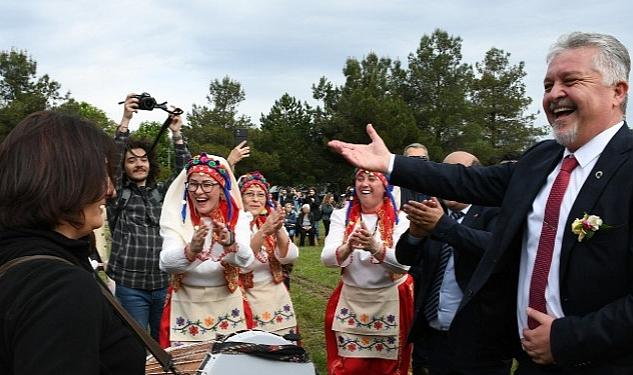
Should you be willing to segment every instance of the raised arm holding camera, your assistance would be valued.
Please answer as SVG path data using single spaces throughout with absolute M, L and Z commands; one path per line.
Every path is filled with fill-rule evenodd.
M 166 103 L 159 104 L 147 93 L 139 95 L 129 94 L 124 102 L 123 116 L 114 138 L 118 148 L 121 164 L 117 165 L 116 183 L 117 197 L 108 201 L 108 216 L 112 237 L 112 249 L 106 273 L 117 283 L 115 294 L 127 311 L 144 327 L 150 326 L 152 336 L 158 340 L 158 332 L 168 281 L 168 274 L 159 270 L 159 256 L 162 245 L 159 222 L 164 195 L 173 179 L 183 168 L 190 155 L 180 131 L 182 126 L 181 111 L 177 109 L 170 111 L 166 109 Z M 176 157 L 175 168 L 171 178 L 163 183 L 157 183 L 156 178 L 159 172 L 159 166 L 153 144 L 147 140 L 130 137 L 129 126 L 130 120 L 138 110 L 150 110 L 160 108 L 170 113 L 167 122 L 172 134 Z

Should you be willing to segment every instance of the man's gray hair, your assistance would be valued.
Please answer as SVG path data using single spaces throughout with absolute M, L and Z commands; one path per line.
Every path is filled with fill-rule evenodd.
M 628 83 L 631 63 L 630 56 L 625 46 L 613 36 L 605 34 L 580 32 L 573 32 L 561 36 L 550 48 L 546 61 L 549 64 L 551 60 L 566 50 L 580 48 L 597 48 L 599 52 L 594 59 L 594 65 L 597 71 L 603 75 L 603 84 L 611 86 L 623 81 Z M 625 113 L 627 99 L 621 105 L 622 112 Z
M 408 149 L 411 148 L 416 148 L 425 150 L 425 151 L 428 155 L 428 151 L 427 147 L 420 143 L 411 143 L 404 148 L 403 153 L 404 155 Z

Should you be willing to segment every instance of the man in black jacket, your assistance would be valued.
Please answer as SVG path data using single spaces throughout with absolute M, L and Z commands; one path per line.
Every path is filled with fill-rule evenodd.
M 543 374 L 558 373 L 590 375 L 627 375 L 633 373 L 633 296 L 631 285 L 633 206 L 633 136 L 624 119 L 629 85 L 630 55 L 622 43 L 611 35 L 576 32 L 561 37 L 550 49 L 544 84 L 543 106 L 556 140 L 546 140 L 527 150 L 517 162 L 485 167 L 467 167 L 422 162 L 409 158 L 391 155 L 372 127 L 368 126 L 371 145 L 357 145 L 334 141 L 329 144 L 357 167 L 391 174 L 391 183 L 482 205 L 499 205 L 501 209 L 491 243 L 472 277 L 453 323 L 470 332 L 461 338 L 492 347 L 504 342 L 509 350 L 514 350 L 519 363 L 517 374 Z M 491 357 L 499 354 L 492 350 L 484 354 Z
M 404 148 L 403 155 L 409 157 L 415 158 L 427 161 L 429 160 L 428 150 L 425 146 L 420 143 L 411 143 Z M 401 207 L 405 204 L 410 200 L 412 200 L 420 202 L 424 200 L 429 198 L 429 196 L 423 193 L 417 192 L 413 190 L 405 188 L 400 188 L 400 197 Z
M 460 344 L 452 339 L 450 329 L 452 320 L 456 312 L 468 283 L 492 236 L 491 232 L 499 209 L 471 205 L 454 201 L 445 200 L 446 212 L 435 197 L 421 202 L 410 201 L 403 208 L 407 213 L 410 220 L 410 228 L 400 239 L 396 247 L 396 256 L 399 262 L 412 266 L 410 271 L 420 275 L 415 285 L 415 315 L 413 325 L 408 337 L 409 342 L 414 343 L 413 374 L 425 374 L 425 366 L 431 375 L 444 374 L 509 374 L 509 361 L 472 362 L 463 360 L 456 356 L 454 346 Z M 469 153 L 458 151 L 447 156 L 443 162 L 451 164 L 461 164 L 467 166 L 479 164 L 477 158 Z

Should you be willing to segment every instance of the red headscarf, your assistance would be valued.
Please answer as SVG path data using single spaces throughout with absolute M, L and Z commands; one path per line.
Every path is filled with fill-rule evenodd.
M 385 189 L 385 193 L 383 199 L 383 203 L 376 213 L 380 232 L 381 238 L 388 247 L 393 247 L 393 233 L 395 224 L 398 222 L 398 213 L 395 202 L 391 193 L 392 188 L 385 176 L 381 173 L 357 169 L 355 172 L 354 177 L 358 176 L 360 173 L 371 174 L 378 178 L 382 182 Z M 353 199 L 349 203 L 346 216 L 346 226 L 344 240 L 345 242 L 359 221 L 362 220 L 362 209 L 356 189 L 354 189 Z

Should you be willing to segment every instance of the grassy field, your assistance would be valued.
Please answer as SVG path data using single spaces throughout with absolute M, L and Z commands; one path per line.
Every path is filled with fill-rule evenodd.
M 324 315 L 326 302 L 331 292 L 336 286 L 340 278 L 340 269 L 327 268 L 320 263 L 321 246 L 300 248 L 300 255 L 292 272 L 290 292 L 298 319 L 299 328 L 301 333 L 304 347 L 308 352 L 319 374 L 326 375 L 326 356 L 324 334 Z M 512 372 L 516 370 L 517 365 L 515 361 Z
M 300 256 L 294 267 L 291 278 L 291 285 L 290 292 L 297 315 L 299 327 L 304 346 L 310 355 L 317 369 L 319 374 L 327 374 L 326 367 L 326 358 L 324 334 L 324 315 L 326 302 L 331 292 L 336 286 L 340 277 L 340 269 L 326 268 L 320 262 L 321 246 L 300 248 Z

